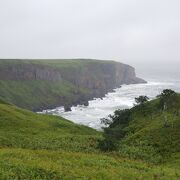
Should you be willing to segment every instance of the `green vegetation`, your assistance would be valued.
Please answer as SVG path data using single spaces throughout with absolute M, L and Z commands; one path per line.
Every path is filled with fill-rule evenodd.
M 67 67 L 70 68 L 75 68 L 73 67 L 81 68 L 85 66 L 85 65 L 92 64 L 92 63 L 98 65 L 96 64 L 110 63 L 108 64 L 116 63 L 113 61 L 107 61 L 91 59 L 31 59 L 33 60 L 29 59 L 0 59 L 0 65 L 13 65 L 30 64 L 38 64 L 47 65 L 53 67 L 62 68 L 62 69 Z
M 50 116 L 46 115 L 36 114 L 26 110 L 23 110 L 12 105 L 0 104 L 0 147 L 13 147 L 17 148 L 38 149 L 50 149 L 54 150 L 58 149 L 62 149 L 67 151 L 73 149 L 73 151 L 94 151 L 97 138 L 99 138 L 99 133 L 92 129 L 85 126 L 80 125 L 76 125 L 73 123 L 62 118 L 54 116 Z
M 0 179 L 134 179 L 180 179 L 178 144 L 179 144 L 179 115 L 173 116 L 173 112 L 180 107 L 180 101 L 176 101 L 173 107 L 167 111 L 168 121 L 169 126 L 164 126 L 158 106 L 160 99 L 158 99 L 147 103 L 146 102 L 145 107 L 153 112 L 153 118 L 147 113 L 144 117 L 139 110 L 139 106 L 133 107 L 133 117 L 132 110 L 115 111 L 116 116 L 112 116 L 116 119 L 112 124 L 109 120 L 110 126 L 105 132 L 106 136 L 112 140 L 117 139 L 118 148 L 116 151 L 108 152 L 99 151 L 98 144 L 103 141 L 102 133 L 87 127 L 81 125 L 77 125 L 60 117 L 32 113 L 31 111 L 21 109 L 0 100 Z M 115 132 L 112 136 L 111 132 Z M 119 117 L 122 117 L 119 122 Z M 164 162 L 162 157 L 165 158 Z
M 76 101 L 79 97 L 79 93 L 83 98 L 83 94 L 84 96 L 89 93 L 86 89 L 80 88 L 75 87 L 74 85 L 66 81 L 58 82 L 54 82 L 39 80 L 33 80 L 25 81 L 27 80 L 15 81 L 4 81 L 0 80 L 0 97 L 8 102 L 10 102 L 14 104 L 18 104 L 19 107 L 23 107 L 27 109 L 34 110 L 40 109 L 38 108 L 41 107 L 46 107 L 51 106 L 53 107 L 60 104 L 57 103 L 61 102 L 65 102 L 64 105 L 69 104 Z
M 131 158 L 140 159 L 150 162 L 157 163 L 162 163 L 167 162 L 172 159 L 177 155 L 179 156 L 180 132 L 180 96 L 175 93 L 170 93 L 174 95 L 169 95 L 165 97 L 164 94 L 167 90 L 164 90 L 158 99 L 135 106 L 131 109 L 123 110 L 117 110 L 114 115 L 109 118 L 111 119 L 103 119 L 103 122 L 109 122 L 109 127 L 105 128 L 104 133 L 104 138 L 99 145 L 103 150 L 107 151 L 112 150 L 107 146 L 103 146 L 110 142 L 114 145 L 114 149 L 118 151 L 121 154 L 127 156 Z M 162 110 L 162 100 L 167 103 L 168 109 Z
M 147 102 L 149 99 L 147 96 L 140 96 L 137 98 L 135 98 L 135 102 L 140 105 L 141 105 Z
M 107 180 L 112 179 L 128 179 L 132 180 L 137 179 L 168 179 L 179 179 L 178 171 L 172 167 L 164 166 L 156 166 L 145 163 L 141 161 L 136 161 L 125 158 L 121 158 L 116 155 L 112 155 L 93 153 L 87 153 L 55 151 L 39 150 L 12 149 L 11 149 L 0 149 L 0 178 L 3 179 L 50 179 L 48 180 L 55 179 L 103 179 Z
M 64 59 L 59 60 L 41 59 L 27 60 L 9 59 L 0 59 L 0 70 L 4 70 L 2 74 L 0 72 L 0 98 L 6 101 L 16 105 L 19 107 L 31 110 L 36 111 L 49 108 L 53 108 L 57 106 L 63 105 L 69 107 L 75 104 L 87 104 L 87 100 L 93 96 L 94 91 L 98 91 L 92 87 L 95 85 L 97 79 L 98 69 L 97 70 L 97 74 L 92 73 L 91 82 L 92 89 L 87 84 L 86 88 L 86 82 L 91 80 L 88 79 L 88 74 L 86 80 L 80 73 L 82 70 L 82 68 L 86 69 L 90 66 L 94 66 L 99 68 L 103 64 L 112 64 L 116 62 L 110 61 L 103 61 L 83 59 Z M 57 71 L 61 73 L 63 77 L 59 80 L 55 79 L 54 81 L 48 78 L 48 73 L 53 71 Z M 37 71 L 41 73 L 40 76 L 45 79 L 36 79 L 31 75 Z M 25 71 L 29 71 L 26 78 L 24 76 Z M 82 83 L 79 79 L 82 77 L 84 84 L 83 86 Z M 79 80 L 81 84 L 75 83 Z M 13 68 L 13 72 L 10 76 L 10 74 Z M 17 77 L 12 77 L 17 74 Z M 44 72 L 41 72 L 43 68 Z M 99 76 L 104 76 L 100 74 Z

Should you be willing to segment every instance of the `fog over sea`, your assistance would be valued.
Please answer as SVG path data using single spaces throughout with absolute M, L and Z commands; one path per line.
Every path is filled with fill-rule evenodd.
M 131 108 L 135 102 L 134 98 L 139 96 L 141 95 L 145 95 L 152 99 L 162 92 L 163 89 L 171 89 L 177 91 L 175 92 L 180 92 L 180 80 L 179 76 L 173 77 L 169 75 L 170 76 L 159 76 L 155 75 L 150 78 L 144 76 L 144 79 L 149 83 L 145 84 L 142 84 L 124 85 L 123 84 L 121 88 L 114 89 L 114 92 L 111 92 L 105 95 L 102 99 L 98 98 L 90 101 L 88 106 L 84 106 L 80 105 L 72 107 L 72 111 L 68 112 L 64 112 L 64 108 L 62 107 L 58 107 L 54 109 L 50 110 L 45 110 L 41 113 L 46 113 L 61 116 L 76 123 L 86 125 L 93 128 L 100 130 L 102 126 L 100 119 L 106 117 L 110 114 L 113 114 L 114 111 L 118 109 Z M 139 75 L 139 77 L 143 77 L 143 75 Z

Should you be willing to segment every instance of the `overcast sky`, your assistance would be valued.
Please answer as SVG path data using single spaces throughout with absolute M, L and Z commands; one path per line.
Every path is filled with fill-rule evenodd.
M 112 59 L 128 63 L 136 64 L 138 62 L 148 63 L 157 62 L 162 62 L 178 64 L 180 60 L 180 0 L 0 0 L 0 58 L 85 58 Z

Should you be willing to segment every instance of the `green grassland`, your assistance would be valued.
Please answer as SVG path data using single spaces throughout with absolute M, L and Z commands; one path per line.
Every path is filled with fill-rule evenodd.
M 111 60 L 105 61 L 105 60 L 87 59 L 22 59 L 0 59 L 0 65 L 9 65 L 16 64 L 14 65 L 21 64 L 40 64 L 52 66 L 52 67 L 63 68 L 67 67 L 69 68 L 73 67 L 72 68 L 76 67 L 79 68 L 83 67 L 88 64 L 92 64 L 92 63 L 97 65 L 100 64 L 107 63 L 111 63 L 109 64 L 115 63 L 115 62 Z
M 122 148 L 120 147 L 119 151 L 111 152 L 102 152 L 98 147 L 98 142 L 103 138 L 102 133 L 85 126 L 75 124 L 60 117 L 38 114 L 17 107 L 0 100 L 0 179 L 168 179 L 179 179 L 180 177 L 178 146 L 179 138 L 178 130 L 179 124 L 179 117 L 174 120 L 173 129 L 169 127 L 165 130 L 160 120 L 161 115 L 157 113 L 155 119 L 151 120 L 143 116 L 139 113 L 136 114 L 136 118 L 132 121 L 129 127 L 129 134 L 124 140 Z M 162 155 L 160 152 L 151 150 L 155 142 L 161 147 L 169 150 L 165 153 L 169 155 L 164 161 L 153 161 L 152 159 Z M 169 110 L 169 116 L 173 115 Z M 170 140 L 166 139 L 170 136 Z M 149 148 L 149 143 L 151 143 Z
M 106 180 L 113 179 L 153 179 L 179 179 L 179 171 L 171 167 L 163 166 L 157 166 L 138 161 L 131 160 L 113 155 L 102 154 L 94 153 L 70 152 L 58 151 L 36 150 L 14 149 L 0 149 L 0 177 L 3 179 L 108 179 Z
M 33 149 L 53 149 L 51 150 L 61 149 L 66 150 L 73 149 L 73 151 L 81 151 L 83 148 L 83 151 L 91 151 L 95 149 L 94 147 L 96 144 L 96 139 L 99 138 L 100 133 L 88 127 L 80 125 L 76 125 L 73 123 L 64 119 L 55 116 L 51 116 L 38 114 L 33 113 L 29 111 L 20 109 L 12 105 L 0 104 L 0 147 L 11 147 Z
M 65 102 L 63 105 L 69 104 L 73 102 L 76 102 L 77 98 L 79 98 L 79 94 L 84 95 L 84 96 L 88 94 L 88 90 L 83 88 L 78 88 L 69 82 L 65 81 L 59 82 L 54 82 L 39 80 L 33 80 L 25 81 L 27 80 L 15 81 L 10 80 L 12 81 L 5 80 L 7 81 L 0 80 L 0 97 L 4 99 L 8 102 L 10 102 L 14 104 L 18 104 L 19 107 L 23 107 L 26 109 L 35 110 L 42 109 L 42 107 L 48 107 L 49 105 L 53 107 L 54 107 L 60 104 L 57 104 L 62 101 Z

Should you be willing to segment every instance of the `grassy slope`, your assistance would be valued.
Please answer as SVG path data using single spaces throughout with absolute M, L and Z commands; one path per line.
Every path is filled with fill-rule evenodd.
M 154 108 L 153 112 L 153 116 L 147 113 L 146 116 L 142 115 L 141 111 L 134 113 L 133 118 L 126 130 L 128 131 L 128 135 L 122 140 L 120 151 L 125 154 L 131 157 L 140 158 L 152 162 L 159 162 L 166 161 L 168 162 L 172 160 L 178 163 L 175 165 L 179 166 L 180 162 L 178 157 L 180 157 L 179 144 L 180 146 L 180 95 L 176 100 L 176 105 L 172 108 L 170 108 L 167 112 L 163 113 L 161 111 L 157 110 L 158 100 L 153 100 L 146 105 Z M 166 115 L 168 120 L 167 125 L 168 126 L 164 126 L 164 115 Z M 176 115 L 173 113 L 176 112 Z
M 11 149 L 0 149 L 0 170 L 1 168 L 0 177 L 2 178 L 13 179 L 17 178 L 22 179 L 82 179 L 121 179 L 168 179 L 179 179 L 178 171 L 170 167 L 159 166 L 149 165 L 143 162 L 139 161 L 135 161 L 110 155 L 90 153 L 91 154 L 57 151 L 37 150 Z
M 77 87 L 71 83 L 66 81 L 58 82 L 54 82 L 39 80 L 40 81 L 30 80 L 26 81 L 0 80 L 0 97 L 7 101 L 17 105 L 20 107 L 32 110 L 36 110 L 40 108 L 45 108 L 49 107 L 50 108 L 58 105 L 68 105 L 76 102 L 80 95 L 83 96 L 89 96 L 89 90 L 81 87 Z M 49 60 L 48 59 L 44 60 L 6 60 L 0 59 L 0 66 L 9 66 L 27 64 L 33 64 L 44 65 L 59 69 L 62 69 L 67 71 L 77 70 L 77 71 L 83 67 L 87 66 L 89 64 L 113 63 L 113 61 L 103 61 L 83 59 Z M 63 102 L 62 104 L 58 103 Z
M 44 80 L 38 81 L 33 80 L 29 81 L 1 81 L 0 79 L 0 97 L 4 99 L 9 102 L 11 102 L 14 104 L 18 104 L 19 107 L 23 107 L 27 109 L 36 110 L 40 108 L 38 107 L 43 107 L 54 106 L 63 100 L 64 101 L 68 104 L 69 103 L 75 101 L 76 97 L 75 92 L 81 92 L 82 95 L 87 93 L 84 89 L 79 89 L 70 83 L 65 81 L 56 83 L 57 82 L 42 81 Z
M 178 179 L 179 175 L 178 169 L 174 168 L 174 162 L 171 162 L 167 165 L 155 165 L 140 161 L 121 157 L 121 156 L 115 153 L 106 154 L 101 152 L 97 149 L 97 142 L 101 137 L 101 133 L 87 127 L 78 125 L 59 117 L 36 114 L 29 111 L 20 109 L 12 105 L 9 105 L 0 100 L 0 179 L 61 179 L 59 178 L 68 179 L 137 179 L 135 178 L 144 179 L 156 179 L 160 178 L 167 179 Z
M 87 151 L 91 151 L 91 147 L 89 147 L 89 141 L 92 146 L 92 151 L 94 148 L 93 146 L 96 141 L 96 137 L 99 137 L 99 133 L 92 129 L 85 126 L 77 125 L 60 117 L 37 114 L 33 113 L 29 111 L 20 109 L 12 105 L 0 104 L 0 147 L 14 147 L 18 148 L 39 149 L 52 149 L 54 150 L 59 149 L 68 150 L 73 148 L 74 151 L 79 151 L 83 148 L 83 151 Z

